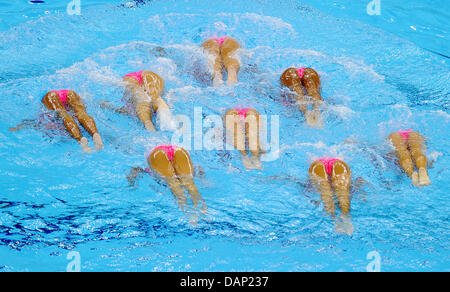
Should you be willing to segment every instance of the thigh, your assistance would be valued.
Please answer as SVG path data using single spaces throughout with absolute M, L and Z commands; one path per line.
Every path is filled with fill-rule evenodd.
M 42 102 L 47 109 L 51 110 L 64 109 L 64 106 L 60 100 L 59 96 L 56 92 L 50 91 L 52 92 L 48 92 L 42 99 Z
M 161 149 L 157 149 L 151 153 L 148 159 L 149 164 L 153 170 L 154 170 L 159 174 L 164 177 L 168 178 L 172 178 L 176 176 L 176 173 L 173 166 L 171 161 L 169 159 L 165 151 Z
M 403 154 L 405 153 L 403 152 L 409 152 L 407 143 L 399 133 L 395 132 L 389 136 L 389 138 L 392 143 L 392 144 L 397 152 L 398 155 Z
M 231 57 L 231 56 L 234 52 L 240 48 L 240 46 L 238 42 L 235 39 L 228 37 L 224 42 L 221 47 L 221 52 L 223 57 Z
M 302 80 L 303 83 L 305 87 L 310 87 L 308 88 L 315 87 L 316 89 L 320 89 L 320 84 L 321 84 L 319 75 L 314 69 L 310 68 L 305 68 L 304 74 Z
M 153 72 L 149 71 L 144 71 L 142 74 L 143 85 L 146 91 L 153 96 L 159 96 L 163 94 L 164 88 L 164 80 L 157 74 Z
M 350 188 L 351 180 L 351 174 L 349 166 L 344 162 L 339 160 L 339 161 L 334 162 L 332 170 L 332 177 L 333 185 L 336 187 L 342 187 L 348 189 Z
M 220 46 L 215 40 L 212 39 L 205 41 L 201 47 L 209 53 L 217 56 L 220 55 Z
M 259 113 L 255 110 L 254 109 L 250 109 L 247 113 L 245 128 L 246 126 L 246 133 L 247 137 L 248 137 L 250 133 L 248 132 L 252 131 L 252 133 L 257 132 L 254 134 L 258 134 L 259 133 L 260 125 L 260 117 Z
M 86 110 L 84 103 L 81 99 L 78 94 L 77 94 L 73 91 L 69 91 L 67 95 L 67 102 L 70 107 L 77 113 L 81 112 L 85 112 Z
M 421 151 L 425 144 L 425 142 L 423 136 L 417 132 L 410 132 L 408 136 L 407 143 L 411 150 L 414 151 L 420 150 Z
M 189 155 L 186 150 L 185 150 L 181 148 L 177 148 L 175 151 L 173 164 L 175 171 L 178 176 L 193 176 L 194 174 L 194 168 L 191 160 Z
M 322 162 L 318 161 L 316 161 L 310 166 L 309 171 L 309 172 L 311 179 L 315 182 L 317 182 L 321 180 L 325 180 L 328 181 L 328 176 L 325 167 Z

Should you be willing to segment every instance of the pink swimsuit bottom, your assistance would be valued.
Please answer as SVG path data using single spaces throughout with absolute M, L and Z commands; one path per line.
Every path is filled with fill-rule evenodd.
M 228 37 L 226 36 L 222 37 L 217 37 L 211 38 L 214 40 L 220 45 L 218 46 L 222 46 L 225 41 Z
M 138 71 L 140 72 L 135 72 L 127 74 L 128 75 L 123 76 L 123 78 L 128 77 L 134 78 L 136 80 L 142 85 L 143 83 L 142 73 L 145 71 Z
M 299 79 L 302 79 L 304 75 L 304 72 L 306 68 L 295 68 L 299 77 L 301 78 Z
M 247 117 L 248 112 L 250 109 L 251 108 L 239 109 L 236 108 L 235 110 L 238 112 L 239 116 L 242 121 L 246 119 L 245 118 Z
M 168 158 L 170 162 L 173 162 L 174 160 L 174 155 L 177 148 L 176 146 L 168 145 L 162 145 L 155 147 L 152 151 L 152 153 L 157 150 L 162 150 L 166 153 Z
M 336 161 L 339 161 L 339 159 L 335 158 L 322 158 L 317 161 L 319 161 L 323 164 L 328 175 L 332 176 L 332 172 L 333 166 Z
M 411 129 L 407 129 L 409 130 L 401 130 L 397 132 L 400 136 L 401 135 L 405 142 L 406 141 L 407 141 L 409 136 L 409 132 L 410 133 L 414 131 Z
M 67 105 L 67 96 L 69 91 L 72 91 L 67 89 L 65 90 L 51 91 L 57 93 L 61 102 L 65 105 L 66 103 Z
M 149 156 L 157 150 L 163 150 L 166 154 L 170 162 L 174 163 L 174 159 L 175 151 L 176 151 L 178 147 L 177 146 L 167 145 L 162 145 L 155 147 L 151 152 L 147 152 L 145 156 L 148 161 Z M 145 172 L 150 173 L 151 173 L 151 171 L 148 167 L 147 169 L 146 167 Z

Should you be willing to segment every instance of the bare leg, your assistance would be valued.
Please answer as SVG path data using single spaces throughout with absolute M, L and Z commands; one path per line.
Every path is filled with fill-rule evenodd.
M 350 197 L 351 175 L 350 170 L 348 166 L 344 162 L 340 161 L 336 161 L 333 166 L 332 181 L 333 186 L 335 190 L 342 213 L 346 216 L 348 216 L 350 212 Z
M 180 180 L 178 179 L 174 168 L 172 164 L 168 158 L 166 152 L 160 149 L 156 149 L 153 153 L 150 154 L 148 162 L 152 169 L 159 173 L 165 180 L 168 184 L 178 203 L 181 209 L 184 211 L 184 208 L 187 204 L 187 200 L 185 195 L 185 191 L 186 190 L 182 189 Z
M 171 110 L 165 100 L 161 97 L 164 91 L 164 80 L 160 76 L 153 72 L 149 71 L 145 71 L 142 75 L 143 81 L 143 85 L 147 93 L 151 98 L 153 109 L 157 114 L 160 121 L 161 130 L 172 130 L 176 129 L 176 125 L 175 125 Z
M 211 66 L 214 73 L 213 76 L 213 84 L 214 86 L 218 86 L 222 84 L 223 82 L 222 69 L 223 67 L 222 58 L 220 54 L 220 47 L 218 43 L 214 40 L 210 40 L 206 41 L 202 46 L 202 47 L 205 51 L 209 53 L 212 60 L 210 60 Z
M 303 75 L 302 82 L 307 91 L 308 94 L 311 98 L 313 105 L 313 111 L 307 115 L 307 121 L 309 125 L 317 127 L 322 127 L 322 122 L 320 114 L 320 106 L 323 100 L 320 94 L 320 78 L 318 74 L 314 69 L 310 68 L 306 68 Z
M 399 163 L 402 168 L 408 175 L 412 179 L 412 183 L 416 186 L 420 185 L 419 184 L 419 178 L 418 173 L 414 171 L 414 166 L 411 155 L 408 149 L 408 145 L 407 144 L 399 133 L 393 132 L 389 137 L 396 151 L 396 153 L 399 159 Z
M 333 166 L 332 175 L 332 183 L 335 190 L 338 201 L 342 214 L 340 219 L 335 223 L 336 231 L 339 233 L 344 233 L 348 235 L 352 235 L 354 228 L 351 222 L 350 211 L 351 199 L 350 194 L 351 178 L 351 174 L 350 169 L 347 164 L 341 161 L 336 161 Z
M 126 82 L 125 95 L 130 97 L 134 105 L 137 116 L 142 123 L 144 124 L 145 128 L 149 131 L 156 131 L 155 127 L 152 121 L 152 111 L 151 102 L 149 97 L 143 86 L 141 86 L 137 80 L 133 78 L 129 77 L 125 77 L 124 80 Z
M 246 133 L 246 138 L 248 142 L 249 148 L 252 155 L 251 159 L 253 167 L 256 169 L 263 169 L 260 159 L 261 148 L 259 136 L 260 134 L 260 118 L 259 114 L 256 110 L 250 109 L 247 114 L 245 121 Z
M 224 66 L 228 73 L 228 77 L 227 84 L 229 85 L 234 84 L 238 82 L 238 73 L 240 69 L 240 62 L 234 57 L 237 51 L 240 47 L 239 43 L 235 40 L 231 38 L 227 38 L 222 45 L 221 49 L 221 53 Z
M 325 210 L 328 213 L 334 216 L 335 214 L 335 204 L 333 198 L 333 192 L 331 186 L 329 182 L 327 173 L 324 165 L 319 161 L 315 161 L 311 166 L 309 170 L 310 179 L 318 189 L 321 195 L 321 198 L 324 204 Z
M 234 146 L 242 155 L 242 161 L 245 167 L 248 169 L 252 168 L 246 149 L 245 137 L 245 133 L 240 120 L 239 113 L 235 109 L 231 109 L 226 113 L 225 118 L 227 137 L 232 137 Z
M 42 103 L 50 110 L 56 111 L 58 115 L 62 120 L 65 127 L 71 136 L 79 142 L 84 152 L 91 153 L 92 151 L 88 144 L 87 138 L 81 136 L 81 132 L 78 126 L 74 120 L 67 112 L 64 106 L 61 102 L 57 93 L 55 92 L 50 92 L 46 94 L 42 100 Z
M 199 208 L 199 202 L 202 206 L 202 211 L 206 212 L 207 208 L 206 204 L 202 198 L 195 183 L 193 178 L 194 172 L 194 168 L 192 162 L 188 153 L 182 148 L 178 148 L 175 152 L 173 165 L 176 173 L 182 184 L 188 191 L 191 196 L 195 208 Z
M 101 137 L 98 132 L 95 121 L 92 117 L 87 114 L 84 104 L 79 96 L 75 92 L 71 91 L 67 94 L 68 99 L 67 100 L 69 105 L 72 107 L 75 112 L 76 116 L 79 121 L 83 126 L 89 133 L 93 138 L 95 146 L 96 152 L 104 148 L 104 146 Z
M 298 74 L 295 68 L 289 68 L 284 72 L 280 78 L 281 83 L 292 91 L 296 93 L 296 101 L 298 109 L 302 112 L 306 118 L 308 114 L 308 103 L 306 98 L 304 94 L 304 90 L 301 79 Z
M 431 182 L 428 176 L 427 169 L 427 157 L 423 153 L 423 148 L 425 144 L 423 137 L 419 133 L 415 132 L 410 132 L 408 138 L 408 143 L 411 154 L 419 171 L 419 184 L 422 186 L 430 185 Z
M 135 105 L 135 109 L 138 117 L 140 121 L 144 124 L 145 128 L 149 131 L 156 131 L 155 127 L 152 121 L 152 106 L 150 102 L 148 101 L 141 101 Z

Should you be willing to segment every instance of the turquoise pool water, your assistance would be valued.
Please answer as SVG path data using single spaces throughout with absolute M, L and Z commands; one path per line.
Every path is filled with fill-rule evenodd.
M 435 33 L 448 38 L 448 22 L 427 19 L 433 4 L 409 12 L 412 26 L 419 27 L 414 20 L 421 19 L 434 29 L 413 35 L 402 33 L 403 19 L 396 5 L 383 5 L 381 19 L 387 15 L 400 15 L 389 29 L 367 17 L 364 3 L 337 12 L 335 3 L 345 6 L 349 2 L 277 1 L 153 1 L 146 4 L 83 0 L 81 15 L 67 15 L 65 8 L 70 1 L 36 4 L 22 3 L 1 4 L 0 60 L 0 166 L 0 271 L 65 271 L 71 260 L 66 257 L 72 251 L 80 254 L 82 271 L 363 271 L 369 263 L 368 253 L 375 251 L 381 256 L 381 271 L 449 271 L 449 171 L 445 166 L 449 160 L 449 80 L 448 48 Z M 132 166 L 144 166 L 143 153 L 152 145 L 170 141 L 172 132 L 146 133 L 136 121 L 101 109 L 98 103 L 109 100 L 120 106 L 123 90 L 116 84 L 123 74 L 144 69 L 156 71 L 166 80 L 166 97 L 175 114 L 194 115 L 194 106 L 201 106 L 205 115 L 220 114 L 234 105 L 253 106 L 266 115 L 280 115 L 280 159 L 264 163 L 264 171 L 246 172 L 236 152 L 225 154 L 214 151 L 191 151 L 193 162 L 205 169 L 205 175 L 196 180 L 211 215 L 196 225 L 189 224 L 190 216 L 179 209 L 166 187 L 151 177 L 144 177 L 136 188 L 129 188 L 125 175 Z M 76 144 L 59 130 L 33 130 L 11 133 L 7 129 L 26 118 L 37 118 L 41 112 L 40 98 L 48 89 L 73 87 L 83 98 L 105 139 L 105 150 L 91 155 L 83 155 Z M 369 183 L 353 195 L 352 212 L 355 233 L 350 237 L 335 234 L 333 221 L 315 203 L 320 197 L 306 185 L 308 167 L 313 159 L 325 155 L 337 155 L 349 162 L 355 177 L 361 177 Z M 285 68 L 294 64 L 315 67 L 322 77 L 326 124 L 322 130 L 308 128 L 295 108 L 283 104 L 278 78 Z M 434 162 L 429 174 L 433 184 L 426 188 L 414 188 L 389 157 L 385 136 L 400 128 L 415 128 L 428 137 L 428 155 Z M 206 71 L 205 61 L 199 46 L 204 39 L 216 33 L 234 36 L 243 44 L 241 82 L 235 87 L 212 88 L 195 73 Z M 437 40 L 423 43 L 420 38 Z

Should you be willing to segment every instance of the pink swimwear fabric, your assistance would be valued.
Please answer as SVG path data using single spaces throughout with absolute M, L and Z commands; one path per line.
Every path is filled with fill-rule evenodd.
M 214 40 L 221 46 L 222 46 L 225 41 L 228 37 L 226 36 L 222 37 L 217 37 L 211 38 Z
M 235 110 L 237 111 L 241 120 L 245 120 L 245 119 L 247 116 L 248 112 L 250 109 L 251 108 L 240 109 L 236 108 Z
M 326 171 L 330 176 L 332 175 L 332 171 L 334 163 L 337 161 L 339 161 L 339 159 L 335 158 L 331 158 L 325 157 L 327 158 L 322 158 L 317 161 L 320 161 L 324 166 Z
M 177 148 L 176 146 L 168 145 L 162 145 L 155 147 L 152 151 L 152 153 L 157 150 L 163 150 L 167 155 L 170 162 L 173 162 L 174 160 L 174 155 Z
M 304 75 L 304 72 L 306 68 L 295 68 L 299 77 L 302 79 Z
M 57 93 L 61 102 L 64 104 L 68 103 L 67 102 L 67 96 L 69 91 L 72 91 L 67 89 L 65 90 L 51 91 Z
M 128 77 L 134 78 L 136 80 L 142 85 L 143 84 L 142 73 L 145 71 L 138 71 L 140 72 L 135 72 L 127 74 L 128 75 L 123 76 L 123 78 Z
M 401 135 L 405 142 L 406 140 L 407 142 L 409 135 L 409 133 L 413 132 L 413 129 L 409 129 L 405 130 L 401 130 L 397 132 L 400 136 Z

